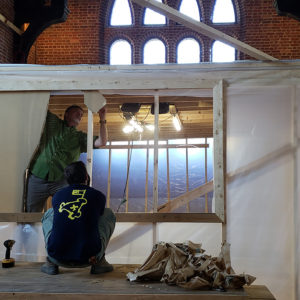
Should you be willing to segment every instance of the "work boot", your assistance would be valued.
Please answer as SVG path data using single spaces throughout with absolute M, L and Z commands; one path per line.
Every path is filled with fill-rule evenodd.
M 97 262 L 91 266 L 90 274 L 99 274 L 113 271 L 113 265 L 109 264 L 106 260 L 104 254 L 103 257 Z
M 41 272 L 43 272 L 49 275 L 55 275 L 59 273 L 58 265 L 55 264 L 51 262 L 48 258 L 47 256 L 47 260 L 46 263 L 44 263 L 41 267 Z

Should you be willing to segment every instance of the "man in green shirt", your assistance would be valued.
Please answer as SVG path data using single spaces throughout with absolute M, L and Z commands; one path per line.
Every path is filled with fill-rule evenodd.
M 37 151 L 30 165 L 30 173 L 28 181 L 26 211 L 29 212 L 42 212 L 46 201 L 49 196 L 53 196 L 56 192 L 67 185 L 67 183 L 64 178 L 64 170 L 67 165 L 78 160 L 81 152 L 87 152 L 87 134 L 76 129 L 80 122 L 83 115 L 83 109 L 79 106 L 74 105 L 67 108 L 64 115 L 64 120 L 62 120 L 55 115 L 48 111 L 45 125 Z M 100 128 L 99 137 L 94 137 L 94 148 L 98 148 L 105 145 L 107 141 L 106 116 L 106 108 L 104 107 L 98 111 L 100 122 Z

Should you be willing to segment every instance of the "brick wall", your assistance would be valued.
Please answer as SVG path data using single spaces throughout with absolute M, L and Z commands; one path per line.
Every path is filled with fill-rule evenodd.
M 66 22 L 53 25 L 45 30 L 39 37 L 32 48 L 27 63 L 46 64 L 106 64 L 109 60 L 109 55 L 106 45 L 110 45 L 118 36 L 127 39 L 133 46 L 133 63 L 142 63 L 142 48 L 146 40 L 157 35 L 167 44 L 167 62 L 172 63 L 176 62 L 176 48 L 179 40 L 185 37 L 194 37 L 200 42 L 202 49 L 202 61 L 210 61 L 210 49 L 213 42 L 210 38 L 194 32 L 170 20 L 167 26 L 160 28 L 151 28 L 142 25 L 143 9 L 133 3 L 135 27 L 119 28 L 112 28 L 107 25 L 108 20 L 106 16 L 110 14 L 112 0 L 68 0 L 70 13 Z M 246 43 L 279 59 L 300 59 L 300 22 L 294 19 L 277 15 L 272 0 L 232 0 L 236 8 L 238 24 L 228 26 L 220 25 L 214 25 L 214 27 Z M 213 7 L 213 0 L 199 0 L 203 20 L 206 24 L 211 25 L 211 14 Z M 179 0 L 168 0 L 167 4 L 178 10 Z M 12 50 L 7 46 L 6 61 L 11 61 Z M 238 53 L 237 59 L 254 59 L 242 53 Z M 13 1 L 1 0 L 1 9 L 3 10 L 2 3 L 9 3 Z M 0 24 L 1 31 L 4 24 Z M 11 32 L 10 28 L 5 31 Z
M 14 31 L 1 21 L 0 22 L 0 63 L 9 63 L 13 62 L 13 58 L 14 48 L 13 49 L 14 41 Z M 14 21 L 14 1 L 12 0 L 1 0 L 0 7 L 0 13 L 7 19 L 13 23 Z
M 52 25 L 45 30 L 38 38 L 31 50 L 27 62 L 31 63 L 51 65 L 78 64 L 95 64 L 99 63 L 99 54 L 100 44 L 99 40 L 100 14 L 100 0 L 70 0 L 68 5 L 70 12 L 66 22 Z
M 295 20 L 295 19 L 283 16 L 278 16 L 275 9 L 272 4 L 274 2 L 270 0 L 248 0 L 244 2 L 244 42 L 279 59 L 285 60 L 286 59 L 300 59 L 300 21 Z

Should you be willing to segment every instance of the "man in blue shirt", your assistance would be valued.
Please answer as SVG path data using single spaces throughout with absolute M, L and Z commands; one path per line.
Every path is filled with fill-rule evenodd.
M 106 200 L 104 194 L 88 185 L 89 177 L 83 162 L 80 161 L 69 164 L 65 169 L 64 174 L 69 186 L 62 189 L 55 194 L 52 200 L 52 207 L 45 214 L 42 219 L 42 224 L 46 247 L 48 255 L 46 263 L 42 265 L 41 270 L 43 272 L 52 275 L 58 274 L 58 266 L 69 267 L 85 267 L 91 265 L 91 274 L 97 274 L 112 271 L 114 267 L 105 260 L 105 249 L 114 230 L 116 218 L 111 209 L 105 208 Z

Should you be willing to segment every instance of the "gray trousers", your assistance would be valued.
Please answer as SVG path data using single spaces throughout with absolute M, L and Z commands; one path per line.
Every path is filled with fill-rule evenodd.
M 101 243 L 101 247 L 102 245 L 100 252 L 96 256 L 97 259 L 100 260 L 104 254 L 111 236 L 112 236 L 115 227 L 116 219 L 114 212 L 109 208 L 105 208 L 103 214 L 100 218 L 98 223 L 98 227 Z M 42 226 L 45 242 L 46 252 L 47 250 L 48 240 L 52 230 L 54 213 L 53 208 L 47 210 L 42 219 Z M 85 267 L 89 264 L 78 264 L 70 263 L 59 261 L 53 258 L 48 256 L 51 261 L 56 264 L 60 266 L 67 267 Z
M 53 196 L 56 192 L 68 185 L 65 179 L 58 181 L 49 181 L 39 178 L 32 174 L 30 174 L 28 180 L 27 200 L 26 205 L 26 212 L 42 212 L 45 204 L 49 196 Z

